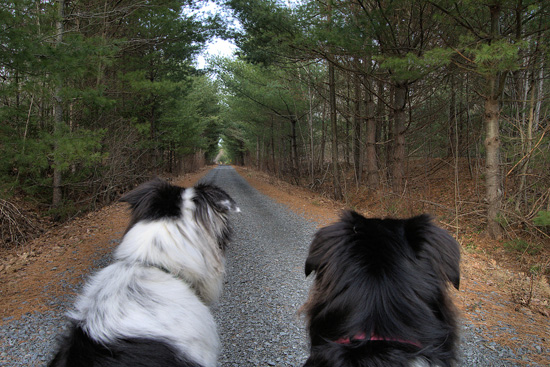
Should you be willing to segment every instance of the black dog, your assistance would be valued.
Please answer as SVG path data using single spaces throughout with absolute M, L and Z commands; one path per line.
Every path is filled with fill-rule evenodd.
M 448 281 L 458 289 L 460 274 L 460 251 L 458 243 L 445 231 L 432 224 L 430 217 L 423 215 L 404 220 L 394 219 L 368 219 L 352 211 L 347 211 L 342 214 L 340 221 L 319 230 L 311 243 L 305 267 L 306 276 L 315 271 L 315 278 L 308 300 L 302 309 L 307 321 L 311 345 L 310 357 L 304 366 L 328 367 L 351 366 L 357 367 L 386 366 L 451 366 L 456 358 L 456 343 L 458 338 L 454 307 L 447 290 Z

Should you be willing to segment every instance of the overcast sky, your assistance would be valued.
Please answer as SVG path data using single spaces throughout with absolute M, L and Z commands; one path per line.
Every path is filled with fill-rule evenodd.
M 207 59 L 211 56 L 223 56 L 228 57 L 232 55 L 236 48 L 235 44 L 230 41 L 220 39 L 216 39 L 211 43 L 209 44 L 205 51 L 202 52 L 197 58 L 196 65 L 197 63 L 197 68 L 202 69 L 206 66 Z
M 209 43 L 207 47 L 197 58 L 196 62 L 197 68 L 201 69 L 206 66 L 207 60 L 210 56 L 220 56 L 227 57 L 232 56 L 236 48 L 235 44 L 231 41 L 216 38 L 211 42 Z M 230 19 L 232 18 L 232 14 L 218 6 L 218 5 L 211 1 L 202 1 L 203 6 L 197 11 L 205 15 L 212 14 L 219 14 L 223 12 L 223 16 Z M 236 23 L 236 20 L 232 21 Z
M 213 56 L 219 56 L 228 57 L 233 55 L 233 53 L 237 48 L 233 42 L 216 38 L 208 46 L 197 58 L 196 62 L 197 68 L 202 69 L 206 66 L 208 57 Z M 222 9 L 218 5 L 211 1 L 206 1 L 202 0 L 203 5 L 199 11 L 201 13 L 206 14 L 210 13 L 214 14 L 222 12 L 226 14 L 223 14 L 230 19 L 233 18 L 233 26 L 240 27 L 238 21 L 232 17 L 231 11 Z M 285 2 L 288 7 L 292 7 L 296 6 L 302 2 L 301 0 L 285 0 Z

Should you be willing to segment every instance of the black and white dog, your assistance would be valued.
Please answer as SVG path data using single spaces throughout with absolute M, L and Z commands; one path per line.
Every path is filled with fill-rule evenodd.
M 225 267 L 224 252 L 230 236 L 228 213 L 240 211 L 232 198 L 218 187 L 208 184 L 200 184 L 195 187 L 185 189 L 155 178 L 122 197 L 120 201 L 129 202 L 132 212 L 131 221 L 121 242 L 114 253 L 115 262 L 101 270 L 90 279 L 76 303 L 76 310 L 70 314 L 72 324 L 69 335 L 63 340 L 60 349 L 49 365 L 53 367 L 70 366 L 173 366 L 216 367 L 220 344 L 215 323 L 208 306 L 220 297 Z
M 305 267 L 306 276 L 315 271 L 315 277 L 308 300 L 300 310 L 306 317 L 311 344 L 310 356 L 304 366 L 320 367 L 452 366 L 456 358 L 457 329 L 455 309 L 448 293 L 448 282 L 458 289 L 460 277 L 460 251 L 458 243 L 445 231 L 432 223 L 429 216 L 423 215 L 404 220 L 394 219 L 368 219 L 352 211 L 345 211 L 339 222 L 323 228 L 316 233 L 310 247 Z

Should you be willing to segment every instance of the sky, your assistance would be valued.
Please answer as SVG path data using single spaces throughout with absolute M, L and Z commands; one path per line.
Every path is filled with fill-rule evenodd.
M 214 56 L 230 57 L 237 48 L 235 44 L 230 40 L 225 40 L 218 38 L 216 38 L 210 42 L 205 50 L 197 57 L 196 64 L 198 69 L 204 69 L 207 65 L 209 57 Z M 214 14 L 223 12 L 227 16 L 231 17 L 226 10 L 222 10 L 217 4 L 211 1 L 202 1 L 201 3 L 202 7 L 197 12 L 207 15 L 205 14 Z
M 231 57 L 237 48 L 235 44 L 230 40 L 224 40 L 216 37 L 201 54 L 196 58 L 196 65 L 198 69 L 203 69 L 207 66 L 209 57 L 214 56 Z M 197 11 L 203 14 L 224 12 L 226 16 L 232 17 L 228 12 L 227 9 L 223 10 L 215 2 L 208 0 L 201 0 L 201 8 Z M 286 0 L 285 2 L 288 7 L 292 7 L 296 6 L 302 2 L 302 0 Z M 234 25 L 239 27 L 238 21 L 234 20 Z
M 198 69 L 204 69 L 207 64 L 207 59 L 212 56 L 221 56 L 228 57 L 232 56 L 237 47 L 232 41 L 225 40 L 217 38 L 213 40 L 203 52 L 198 56 L 196 61 Z

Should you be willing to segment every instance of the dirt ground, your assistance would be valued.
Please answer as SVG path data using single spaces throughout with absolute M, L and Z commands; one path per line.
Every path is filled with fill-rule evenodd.
M 540 349 L 540 345 L 550 345 L 550 326 L 549 309 L 550 289 L 545 277 L 531 277 L 509 266 L 498 262 L 483 249 L 494 247 L 486 238 L 470 234 L 458 240 L 463 247 L 461 289 L 453 292 L 457 306 L 463 316 L 473 324 L 485 340 L 508 346 L 515 351 L 525 348 L 531 351 L 530 358 L 541 365 L 550 365 L 550 351 L 548 347 Z M 0 309 L 2 316 L 0 323 L 8 319 L 18 318 L 28 312 L 47 311 L 51 288 L 60 292 L 65 291 L 59 283 L 61 275 L 69 282 L 81 282 L 83 276 L 96 260 L 113 250 L 116 244 L 112 239 L 120 239 L 128 222 L 128 212 L 126 203 L 118 203 L 63 224 L 50 228 L 41 236 L 14 251 L 0 250 Z M 305 189 L 292 185 L 251 169 L 237 167 L 238 172 L 256 189 L 311 221 L 324 225 L 336 220 L 340 211 L 347 207 L 342 203 L 333 201 Z M 179 185 L 190 186 L 197 182 L 210 168 L 206 168 L 196 173 L 188 174 L 173 181 Z M 70 268 L 75 269 L 71 274 L 63 271 Z M 362 211 L 363 215 L 377 215 Z M 510 336 L 511 328 L 516 332 Z M 43 289 L 50 289 L 48 294 Z

